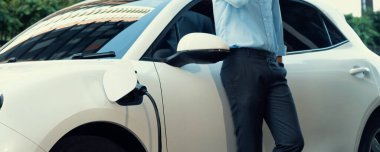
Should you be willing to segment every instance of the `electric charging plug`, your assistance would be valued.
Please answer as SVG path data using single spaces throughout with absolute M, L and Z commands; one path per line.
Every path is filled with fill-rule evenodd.
M 124 106 L 139 105 L 143 102 L 143 97 L 147 92 L 147 88 L 143 85 L 142 85 L 138 82 L 136 85 L 135 89 L 119 100 L 115 102 L 117 102 L 120 105 Z

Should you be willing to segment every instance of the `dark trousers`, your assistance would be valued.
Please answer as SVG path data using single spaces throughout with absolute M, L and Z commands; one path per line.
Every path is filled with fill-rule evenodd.
M 221 79 L 229 100 L 235 128 L 235 133 L 237 137 L 238 152 L 262 152 L 262 127 L 263 119 L 265 119 L 275 141 L 276 147 L 272 150 L 275 152 L 295 152 L 302 151 L 304 143 L 293 99 L 289 88 L 287 84 L 286 75 L 286 71 L 283 65 L 276 62 L 276 58 L 274 54 L 267 51 L 248 49 L 233 49 L 224 61 L 221 72 Z

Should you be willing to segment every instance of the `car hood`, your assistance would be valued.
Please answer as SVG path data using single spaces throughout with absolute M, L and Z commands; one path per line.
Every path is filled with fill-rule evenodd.
M 41 81 L 42 82 L 47 79 L 51 79 L 60 76 L 70 75 L 78 73 L 84 73 L 94 71 L 100 72 L 104 72 L 105 69 L 110 66 L 118 60 L 66 60 L 68 61 L 62 60 L 64 61 L 48 61 L 26 62 L 14 63 L 0 64 L 0 91 L 8 87 L 24 85 L 25 83 Z

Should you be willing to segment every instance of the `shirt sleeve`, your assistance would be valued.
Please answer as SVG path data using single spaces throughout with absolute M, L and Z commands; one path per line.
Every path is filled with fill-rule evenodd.
M 239 8 L 248 4 L 249 0 L 223 0 L 226 2 L 233 6 L 233 7 L 238 8 Z
M 272 6 L 273 12 L 273 17 L 275 29 L 276 37 L 276 46 L 277 56 L 285 56 L 286 54 L 286 47 L 284 43 L 283 25 L 282 20 L 281 12 L 279 2 L 279 0 L 274 0 L 273 3 L 273 8 Z

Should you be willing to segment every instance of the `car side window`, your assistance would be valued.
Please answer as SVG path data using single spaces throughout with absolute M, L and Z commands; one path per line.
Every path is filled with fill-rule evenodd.
M 188 34 L 196 32 L 215 34 L 214 22 L 213 21 L 212 12 L 206 12 L 202 12 L 202 8 L 204 8 L 206 4 L 205 2 L 198 2 L 195 6 L 186 9 L 181 12 L 166 29 L 162 32 L 160 37 L 156 40 L 146 53 L 144 54 L 143 59 L 149 60 L 151 59 L 156 60 L 160 60 L 168 57 L 176 53 L 177 46 L 181 38 Z M 210 7 L 212 8 L 211 2 Z
M 305 2 L 289 1 L 281 1 L 281 6 L 283 22 L 284 30 L 284 40 L 289 52 L 307 50 L 320 49 L 332 46 L 346 40 L 339 30 L 317 9 L 310 5 Z
M 334 24 L 329 20 L 325 17 L 322 19 L 324 19 L 326 26 L 327 29 L 329 33 L 331 40 L 332 44 L 335 45 L 347 40 Z

